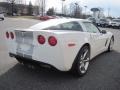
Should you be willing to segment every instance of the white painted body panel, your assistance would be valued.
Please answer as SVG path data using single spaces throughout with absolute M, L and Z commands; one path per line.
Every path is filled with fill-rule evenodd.
M 43 62 L 49 64 L 53 66 L 59 70 L 64 71 L 68 71 L 70 70 L 75 59 L 79 51 L 83 45 L 87 43 L 90 44 L 91 58 L 91 59 L 95 57 L 97 55 L 107 50 L 108 48 L 109 43 L 113 33 L 107 32 L 107 34 L 103 34 L 99 33 L 99 34 L 85 32 L 77 31 L 71 31 L 51 30 L 36 30 L 34 26 L 34 31 L 33 28 L 27 29 L 22 30 L 22 31 L 31 32 L 33 33 L 33 41 L 28 44 L 28 46 L 26 46 L 26 48 L 30 45 L 32 44 L 33 48 L 32 59 L 38 61 Z M 6 39 L 8 47 L 9 52 L 15 54 L 16 54 L 17 47 L 18 43 L 16 41 L 16 36 L 14 40 L 8 39 Z M 55 46 L 50 46 L 48 43 L 48 38 L 51 36 L 53 36 L 57 38 L 57 45 Z M 37 40 L 37 36 L 39 35 L 43 35 L 46 39 L 46 41 L 44 45 L 40 45 Z M 73 43 L 76 45 L 72 47 L 70 47 L 69 48 L 68 44 Z M 108 39 L 107 45 L 105 46 L 106 39 Z M 14 32 L 15 35 L 15 30 L 10 31 L 13 32 Z M 85 29 L 84 26 L 83 29 Z M 25 46 L 23 47 L 25 48 Z

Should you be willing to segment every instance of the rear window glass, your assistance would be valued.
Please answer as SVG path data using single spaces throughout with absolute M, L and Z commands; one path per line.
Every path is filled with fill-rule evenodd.
M 45 30 L 65 30 L 78 31 L 83 31 L 82 28 L 78 22 L 68 22 L 66 23 L 65 23 L 54 26 L 49 27 L 44 29 Z

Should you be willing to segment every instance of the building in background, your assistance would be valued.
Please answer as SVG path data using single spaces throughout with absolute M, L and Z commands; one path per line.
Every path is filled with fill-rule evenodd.
M 32 4 L 30 8 L 30 5 L 23 4 L 17 3 L 16 2 L 13 6 L 13 11 L 14 15 L 29 15 L 29 13 L 30 10 L 29 10 L 31 7 L 32 13 L 31 15 L 39 13 L 38 6 L 32 6 Z M 0 12 L 3 12 L 7 15 L 11 15 L 12 14 L 12 10 L 11 3 L 5 2 L 0 2 Z
M 96 19 L 100 19 L 105 18 L 104 12 L 102 8 L 91 8 L 92 13 L 93 11 L 92 17 L 94 17 Z

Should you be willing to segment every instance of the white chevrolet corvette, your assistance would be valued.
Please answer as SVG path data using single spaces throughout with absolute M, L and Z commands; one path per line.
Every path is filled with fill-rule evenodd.
M 88 69 L 89 63 L 89 61 L 97 55 L 105 51 L 111 51 L 113 47 L 114 43 L 114 37 L 112 33 L 110 32 L 106 32 L 105 30 L 101 30 L 99 29 L 89 21 L 80 19 L 52 19 L 54 20 L 50 20 L 39 23 L 27 29 L 23 29 L 11 30 L 6 32 L 6 42 L 8 46 L 9 54 L 11 57 L 15 57 L 19 62 L 24 64 L 29 62 L 33 63 L 34 62 L 39 62 L 41 66 L 42 65 L 48 65 L 53 67 L 61 71 L 68 71 L 72 70 L 73 71 L 77 73 L 75 74 L 81 76 L 85 74 Z

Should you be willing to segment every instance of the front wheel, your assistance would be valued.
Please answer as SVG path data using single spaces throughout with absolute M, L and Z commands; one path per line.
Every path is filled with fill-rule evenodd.
M 80 76 L 79 77 L 84 75 L 84 73 L 85 75 L 88 69 L 90 58 L 90 50 L 88 46 L 84 46 L 80 51 L 76 60 L 76 63 L 74 67 L 75 69 L 75 73 L 78 75 L 76 76 Z

